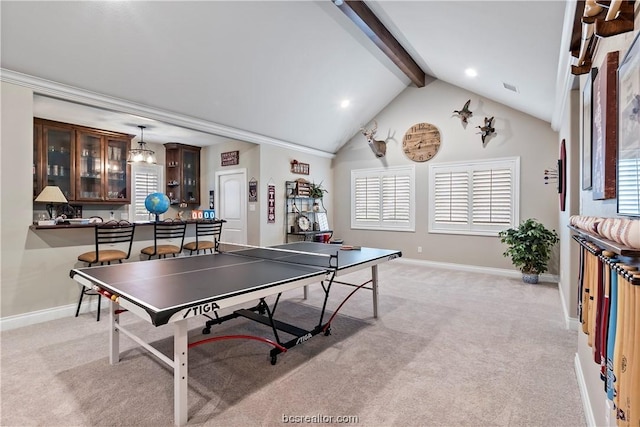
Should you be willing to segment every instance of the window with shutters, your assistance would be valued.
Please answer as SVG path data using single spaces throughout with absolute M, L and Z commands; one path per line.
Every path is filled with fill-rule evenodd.
M 621 158 L 618 163 L 618 175 L 617 179 L 618 191 L 618 214 L 625 215 L 640 216 L 640 158 Z
M 150 193 L 157 192 L 164 192 L 163 171 L 163 166 L 153 164 L 131 163 L 132 183 L 132 195 L 131 206 L 129 214 L 130 221 L 147 221 L 151 219 L 150 214 L 145 206 L 145 199 Z
M 372 229 L 406 231 L 415 231 L 415 166 L 353 170 L 351 174 L 351 227 L 357 229 Z
M 496 235 L 501 230 L 517 226 L 519 222 L 519 157 L 471 162 L 429 164 L 429 232 L 440 233 L 486 235 Z

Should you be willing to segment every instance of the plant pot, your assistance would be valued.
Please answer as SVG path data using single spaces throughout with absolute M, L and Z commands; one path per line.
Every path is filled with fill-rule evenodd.
M 537 273 L 524 273 L 523 271 L 522 276 L 522 280 L 524 283 L 533 284 L 537 284 L 539 280 L 539 274 Z

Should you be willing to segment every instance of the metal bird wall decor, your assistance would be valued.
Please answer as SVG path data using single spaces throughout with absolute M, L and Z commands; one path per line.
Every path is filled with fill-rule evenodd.
M 462 122 L 464 126 L 468 123 L 468 119 L 473 115 L 473 112 L 469 110 L 470 101 L 470 98 L 464 105 L 462 109 L 460 110 L 454 110 L 453 113 L 458 115 Z
M 486 141 L 486 139 L 495 133 L 495 128 L 494 128 L 492 123 L 494 119 L 494 117 L 489 118 L 485 117 L 484 120 L 484 126 L 477 126 L 480 130 L 483 146 L 485 145 Z

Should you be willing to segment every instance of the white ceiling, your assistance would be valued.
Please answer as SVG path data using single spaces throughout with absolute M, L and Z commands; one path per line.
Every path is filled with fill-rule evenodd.
M 42 96 L 35 97 L 36 116 L 139 135 L 138 125 L 146 125 L 144 141 L 162 143 L 174 141 L 203 146 L 226 140 L 210 134 L 217 127 L 240 131 L 239 135 L 249 135 L 334 153 L 411 83 L 384 54 L 330 1 L 166 1 L 18 2 L 1 1 L 1 65 L 4 71 L 22 73 L 102 97 L 149 112 L 144 117 L 89 107 Z M 551 123 L 556 103 L 556 85 L 566 1 L 366 1 L 369 6 L 428 75 L 466 89 Z M 473 80 L 464 75 L 466 67 L 474 67 L 479 73 Z M 352 102 L 345 110 L 338 105 L 344 98 Z M 191 130 L 171 125 L 192 122 Z M 517 93 L 505 89 L 504 83 L 517 87 Z

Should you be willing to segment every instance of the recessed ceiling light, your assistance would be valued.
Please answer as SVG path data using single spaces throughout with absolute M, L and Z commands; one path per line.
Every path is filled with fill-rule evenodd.
M 465 71 L 465 74 L 470 77 L 476 77 L 477 75 L 477 71 L 475 69 L 471 68 L 467 68 Z
M 350 101 L 347 99 L 344 100 L 340 102 L 342 103 L 340 104 L 341 108 L 346 108 L 350 105 Z

